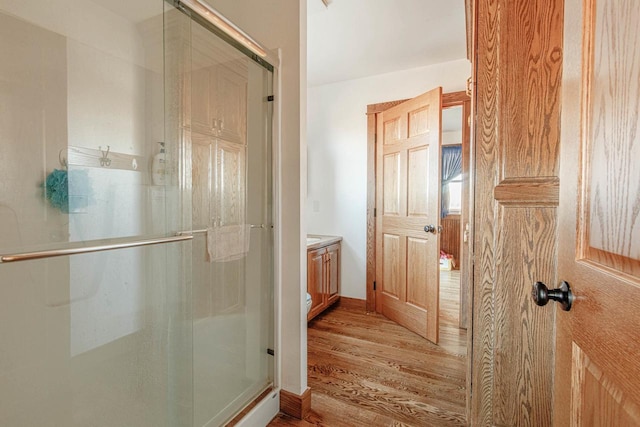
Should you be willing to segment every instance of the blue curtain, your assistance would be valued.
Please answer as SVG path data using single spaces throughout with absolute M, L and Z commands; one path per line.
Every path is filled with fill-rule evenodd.
M 441 218 L 446 217 L 448 213 L 449 197 L 449 188 L 448 183 L 462 172 L 462 151 L 461 146 L 442 146 L 442 153 L 441 178 L 442 191 L 441 189 Z

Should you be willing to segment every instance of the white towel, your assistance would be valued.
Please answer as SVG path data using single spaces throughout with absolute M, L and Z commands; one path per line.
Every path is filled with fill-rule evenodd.
M 250 238 L 250 232 L 251 226 L 247 224 L 243 225 L 233 225 L 218 227 L 212 227 L 207 229 L 207 250 L 210 262 L 226 262 L 240 259 L 246 256 L 249 250 Z

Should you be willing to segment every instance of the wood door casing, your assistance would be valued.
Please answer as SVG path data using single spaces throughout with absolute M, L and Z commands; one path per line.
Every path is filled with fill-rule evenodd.
M 640 171 L 637 161 L 640 157 L 637 130 L 640 126 L 638 111 L 640 95 L 640 37 L 636 25 L 640 18 L 640 7 L 636 1 L 603 2 L 570 0 L 566 2 L 566 27 L 562 135 L 562 169 L 560 187 L 559 279 L 569 282 L 576 299 L 570 312 L 562 312 L 556 307 L 557 324 L 555 394 L 564 397 L 563 411 L 556 407 L 554 421 L 556 425 L 640 426 L 640 367 L 637 358 L 640 353 L 640 332 L 638 328 L 640 308 Z
M 550 358 L 554 351 L 554 312 L 536 307 L 531 298 L 531 285 L 536 281 L 557 283 L 557 220 L 562 50 L 564 0 L 497 0 L 486 2 L 475 1 L 476 51 L 474 55 L 474 105 L 475 109 L 474 144 L 474 238 L 472 371 L 470 424 L 479 426 L 502 425 L 524 425 L 547 426 L 552 424 L 553 369 Z
M 438 225 L 440 200 L 439 185 L 440 162 L 441 87 L 431 91 L 389 109 L 378 115 L 377 124 L 378 145 L 376 178 L 378 214 L 376 228 L 376 280 L 378 284 L 378 292 L 375 310 L 433 342 L 438 342 L 438 326 L 439 240 L 437 235 L 425 233 L 423 227 L 428 224 Z
M 471 103 L 470 96 L 466 93 L 462 101 L 463 113 L 462 134 L 462 199 L 460 219 L 460 267 L 461 272 L 460 279 L 460 296 L 459 327 L 469 329 L 471 316 L 471 298 L 473 262 L 472 229 L 473 231 L 473 205 L 472 201 L 473 195 L 473 180 L 471 166 L 471 124 L 472 120 L 471 113 Z M 472 334 L 468 334 L 470 340 Z M 467 348 L 471 348 L 471 342 Z M 469 367 L 468 372 L 472 371 Z

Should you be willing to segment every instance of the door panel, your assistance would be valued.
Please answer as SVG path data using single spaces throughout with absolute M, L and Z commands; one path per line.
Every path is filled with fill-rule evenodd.
M 579 346 L 574 344 L 572 358 L 574 369 L 572 376 L 572 389 L 576 391 L 572 393 L 571 412 L 572 426 L 586 425 L 595 426 L 611 426 L 610 420 L 617 420 L 616 426 L 635 426 L 640 425 L 640 409 L 634 402 L 629 399 L 627 394 L 623 391 L 594 363 L 588 357 Z
M 640 96 L 640 35 L 637 31 L 637 23 L 640 18 L 640 4 L 634 1 L 604 2 L 571 0 L 567 5 L 564 77 L 561 192 L 559 212 L 561 224 L 559 235 L 559 279 L 569 282 L 576 298 L 570 312 L 557 312 L 556 395 L 566 396 L 571 403 L 570 411 L 560 409 L 558 401 L 553 416 L 557 425 L 640 426 L 640 367 L 636 359 L 640 351 L 640 333 L 638 326 L 640 307 L 640 171 L 637 161 L 640 156 L 637 132 L 639 126 L 638 103 Z
M 383 123 L 383 138 L 384 144 L 391 144 L 395 141 L 401 138 L 401 130 L 400 117 L 396 117 L 391 120 L 388 120 Z
M 386 264 L 383 268 L 383 282 L 385 286 L 381 288 L 381 292 L 389 296 L 400 298 L 400 284 L 402 280 L 400 276 L 401 268 L 400 245 L 401 237 L 397 235 L 383 234 L 383 259 Z
M 588 107 L 584 143 L 586 187 L 584 191 L 581 217 L 584 221 L 580 225 L 583 240 L 582 257 L 623 272 L 640 275 L 640 187 L 640 169 L 637 162 L 640 157 L 637 130 L 640 125 L 640 117 L 638 113 L 638 96 L 640 92 L 640 58 L 637 53 L 640 40 L 636 26 L 637 20 L 640 16 L 636 2 L 624 1 L 611 5 L 599 0 L 591 4 L 586 11 L 592 24 L 591 31 L 587 36 L 591 43 L 585 59 L 588 63 L 589 83 L 584 89 Z
M 400 157 L 399 153 L 393 153 L 385 156 L 383 161 L 384 185 L 382 189 L 383 195 L 383 211 L 385 215 L 400 215 L 400 190 L 399 186 L 400 182 Z
M 427 240 L 408 237 L 407 240 L 407 295 L 407 302 L 426 310 L 427 308 L 427 296 L 426 287 L 421 283 L 421 279 L 427 276 L 427 268 L 429 261 L 427 255 L 430 252 L 427 247 L 429 243 Z
M 379 113 L 377 134 L 380 138 L 377 150 L 377 188 L 381 189 L 377 197 L 377 205 L 382 214 L 377 217 L 376 232 L 377 251 L 376 276 L 379 280 L 379 293 L 376 299 L 376 310 L 400 324 L 434 342 L 438 342 L 439 235 L 424 232 L 424 226 L 430 224 L 437 227 L 439 223 L 440 196 L 439 191 L 440 160 L 441 87 Z
M 409 120 L 409 137 L 413 137 L 418 135 L 422 135 L 428 133 L 430 129 L 430 125 L 429 121 L 430 117 L 429 110 L 429 106 L 425 106 L 416 110 L 409 112 L 408 116 Z
M 423 146 L 408 151 L 408 208 L 407 216 L 418 217 L 427 217 L 429 205 L 428 203 L 429 173 L 429 146 Z

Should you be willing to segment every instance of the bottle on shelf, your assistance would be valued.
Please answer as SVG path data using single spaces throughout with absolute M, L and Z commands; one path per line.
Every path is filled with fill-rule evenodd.
M 166 167 L 165 142 L 158 142 L 161 147 L 160 152 L 154 155 L 152 165 L 152 179 L 153 185 L 165 185 L 166 181 Z

